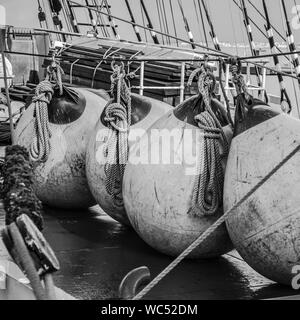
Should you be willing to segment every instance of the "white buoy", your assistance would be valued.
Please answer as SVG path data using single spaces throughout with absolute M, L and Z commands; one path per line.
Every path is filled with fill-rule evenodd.
M 35 163 L 34 180 L 35 191 L 40 200 L 44 203 L 50 206 L 69 209 L 88 208 L 96 203 L 89 189 L 86 177 L 85 168 L 85 164 L 86 150 L 89 138 L 93 131 L 102 111 L 103 111 L 106 101 L 98 95 L 84 89 L 74 88 L 73 90 L 80 95 L 78 104 L 65 97 L 55 96 L 48 107 L 51 137 L 50 139 L 51 149 L 47 162 Z M 16 135 L 17 143 L 29 149 L 34 137 L 34 106 L 32 103 L 21 117 L 16 129 Z

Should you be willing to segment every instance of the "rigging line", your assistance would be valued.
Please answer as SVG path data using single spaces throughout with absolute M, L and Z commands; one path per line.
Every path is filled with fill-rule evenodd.
M 140 3 L 140 8 L 141 12 L 142 20 L 143 25 L 142 25 L 146 41 L 147 43 L 148 41 L 148 37 L 146 28 L 144 28 L 146 25 L 144 13 L 142 8 L 141 1 Z
M 166 12 L 166 8 L 164 0 L 162 0 L 162 5 L 163 9 L 164 17 L 166 28 L 166 33 L 169 34 L 170 34 L 169 24 L 168 21 L 168 17 Z M 167 37 L 169 45 L 171 45 L 171 41 L 170 37 Z
M 190 41 L 192 49 L 196 49 L 196 47 L 194 43 L 194 38 L 189 26 L 188 21 L 184 13 L 184 12 L 181 0 L 177 0 L 177 2 L 179 6 L 183 19 L 185 27 L 185 29 L 188 35 L 188 37 Z
M 269 40 L 268 37 L 261 29 L 253 19 L 251 19 L 248 15 L 250 22 L 251 20 L 251 22 L 262 35 L 268 40 Z M 243 10 L 237 2 L 238 1 L 234 0 L 233 1 L 238 8 L 242 11 Z M 276 49 L 280 52 L 283 52 L 279 47 L 275 44 Z M 288 61 L 290 60 L 286 57 L 286 58 Z
M 248 12 L 245 1 L 244 0 L 240 0 L 240 3 L 243 10 L 243 14 L 245 27 L 247 31 L 248 38 L 251 52 L 252 56 L 255 57 L 259 56 L 257 51 L 253 36 L 250 22 Z M 255 66 L 255 71 L 257 79 L 258 84 L 261 88 L 262 84 L 262 78 L 261 80 L 260 70 L 256 67 Z M 266 101 L 268 100 L 265 91 L 265 95 Z
M 97 34 L 98 34 L 97 26 L 96 21 L 94 18 L 93 13 L 89 8 L 86 10 L 88 10 L 89 18 L 93 29 L 96 35 Z M 88 7 L 90 7 L 89 0 L 85 0 L 85 2 L 87 6 Z
M 255 10 L 264 20 L 265 22 L 266 20 L 266 18 L 257 7 L 251 0 L 248 0 L 248 1 L 250 4 Z M 285 38 L 278 29 L 276 29 L 272 23 L 271 26 L 273 29 L 282 39 L 283 40 L 285 41 Z
M 300 78 L 300 63 L 298 54 L 295 53 L 297 49 L 295 43 L 294 37 L 290 23 L 287 12 L 286 6 L 284 0 L 281 0 L 281 7 L 280 5 L 281 10 L 282 24 L 286 31 L 288 48 L 291 53 L 294 53 L 291 57 L 292 59 L 292 63 L 294 67 L 296 75 Z M 285 18 L 286 28 L 284 26 L 284 20 Z M 300 79 L 299 81 L 299 87 L 300 85 Z
M 96 12 L 96 16 L 97 18 L 96 23 L 97 21 L 97 26 L 100 26 L 100 29 L 103 36 L 105 36 L 106 35 L 104 29 L 104 25 L 102 21 L 101 20 L 101 16 L 99 12 Z M 93 0 L 94 5 L 96 9 L 100 11 L 102 10 L 103 0 L 102 1 L 100 7 L 98 1 L 99 0 Z
M 297 0 L 294 0 L 294 3 L 296 10 L 299 22 L 300 22 L 300 15 L 299 6 L 296 1 Z
M 208 60 L 206 59 L 158 59 L 152 58 L 146 59 L 148 58 L 140 59 L 126 59 L 115 57 L 112 59 L 107 61 L 134 62 L 148 62 L 153 61 L 153 62 L 157 61 L 158 62 L 198 62 L 206 61 Z M 293 79 L 298 80 L 300 79 L 292 74 L 289 74 L 284 72 L 280 72 L 277 70 L 273 68 L 262 65 L 253 61 L 247 60 L 242 60 L 246 63 L 251 64 L 258 67 L 263 69 L 263 68 L 272 72 L 275 74 L 282 74 L 280 75 Z M 20 55 L 41 57 L 50 59 L 52 57 L 49 55 L 35 54 L 23 52 L 13 51 L 6 51 L 3 53 L 7 53 Z M 59 58 L 67 60 L 75 60 L 79 58 L 67 56 L 61 55 L 62 56 L 57 58 Z M 215 62 L 219 61 L 219 58 L 215 57 L 217 58 L 212 58 L 208 59 L 209 62 Z M 86 58 L 80 58 L 81 60 L 92 61 L 96 61 L 94 60 L 96 59 L 84 57 Z
M 173 7 L 172 0 L 169 0 L 169 3 L 171 11 L 172 20 L 173 24 L 174 32 L 176 39 L 176 43 L 178 47 L 179 45 L 179 43 L 177 38 L 178 38 L 177 34 L 177 30 L 175 20 L 174 11 Z
M 80 33 L 78 26 L 78 24 L 73 8 L 70 3 L 69 0 L 65 0 L 65 1 L 67 5 L 70 18 L 70 21 L 72 25 L 73 29 L 74 32 L 76 33 Z
M 279 0 L 280 3 L 279 3 L 281 15 L 282 25 L 284 30 L 285 30 L 287 37 L 287 43 L 289 50 L 291 53 L 295 53 L 296 49 L 296 48 L 294 40 L 294 36 L 292 30 L 289 20 L 286 7 L 285 2 L 284 0 Z M 299 77 L 298 84 L 298 89 L 300 88 L 300 65 L 299 58 L 298 54 L 295 54 L 291 56 L 291 63 L 290 67 L 292 73 L 295 72 L 296 76 L 298 76 Z M 299 111 L 300 111 L 299 107 L 298 94 L 294 80 L 292 80 L 293 88 L 297 107 L 298 115 L 299 116 L 300 116 Z
M 228 2 L 230 15 L 232 28 L 233 29 L 233 33 L 235 41 L 235 45 L 236 53 L 237 57 L 239 54 L 237 40 L 237 36 L 233 20 L 233 15 L 232 10 L 231 1 Z
M 141 5 L 148 23 L 148 25 L 147 29 L 149 30 L 154 43 L 157 44 L 159 44 L 159 39 L 158 41 L 157 33 L 165 36 L 167 35 L 162 32 L 159 32 L 155 31 L 149 14 L 145 4 L 144 1 L 145 0 L 140 0 Z
M 216 50 L 212 48 L 209 48 L 205 46 L 198 43 L 195 43 L 196 46 L 203 49 L 207 50 L 208 49 L 211 53 L 209 54 L 216 53 L 220 53 L 225 57 L 232 57 L 232 55 L 224 52 L 221 51 L 223 50 Z M 158 34 L 164 34 L 161 32 L 141 25 L 137 25 L 140 27 L 144 29 L 149 31 L 153 31 L 157 33 Z M 175 39 L 177 39 L 182 42 L 186 43 L 191 44 L 191 42 L 181 38 L 176 37 L 172 35 L 168 35 L 172 38 Z M 122 18 L 114 16 L 111 16 L 114 18 L 119 21 L 120 21 L 124 22 L 128 24 L 132 24 L 132 23 Z M 68 0 L 72 3 L 78 5 L 82 7 L 86 7 L 85 6 L 75 1 L 71 0 Z M 97 11 L 96 9 L 92 8 L 90 9 L 96 11 Z M 103 14 L 107 16 L 108 14 L 103 12 Z
M 130 0 L 125 0 L 126 5 L 131 19 L 131 21 L 133 24 L 132 26 L 136 35 L 138 41 L 141 42 L 142 42 L 142 39 L 139 28 L 137 27 L 135 18 L 132 11 L 129 1 Z
M 208 41 L 206 29 L 203 13 L 201 5 L 200 0 L 197 0 L 200 14 L 202 23 L 203 31 L 205 39 L 205 41 L 207 48 L 209 47 L 209 43 Z
M 222 51 L 216 34 L 214 28 L 214 26 L 210 17 L 210 15 L 206 4 L 204 0 L 201 0 L 206 16 L 208 23 L 210 27 L 210 34 L 213 41 L 214 46 L 216 51 Z
M 193 0 L 194 9 L 196 14 L 196 17 L 198 25 L 199 31 L 199 35 L 201 39 L 200 40 L 202 43 L 202 38 L 201 33 L 202 33 L 201 29 L 200 20 L 199 14 L 197 9 L 196 0 Z
M 120 40 L 121 38 L 117 30 L 117 26 L 114 20 L 114 18 L 110 9 L 110 7 L 108 1 L 109 0 L 104 0 L 105 2 L 105 6 L 108 14 L 108 18 L 111 25 L 111 28 L 115 37 Z
M 107 29 L 107 24 L 103 16 L 102 17 L 103 8 L 104 10 L 105 1 L 103 0 L 101 2 L 99 13 L 99 14 L 101 18 L 101 21 L 103 25 L 103 30 L 106 36 L 106 37 L 110 38 L 110 33 L 108 27 Z M 106 18 L 108 18 L 107 15 Z
M 158 16 L 159 21 L 160 29 L 165 32 L 165 30 L 163 28 L 161 16 L 160 9 L 159 0 L 156 0 L 156 4 L 158 15 Z M 162 43 L 165 44 L 164 37 L 163 35 L 161 38 L 162 39 Z
M 62 3 L 62 9 L 65 22 L 66 23 L 68 32 L 71 32 L 72 30 L 71 20 L 69 15 L 68 14 L 66 5 L 65 1 L 60 2 Z
M 274 40 L 273 30 L 271 24 L 268 10 L 267 5 L 265 0 L 262 0 L 263 7 L 266 19 L 267 24 L 265 26 L 269 41 L 270 48 L 272 53 L 276 53 L 275 38 Z M 281 95 L 281 104 L 285 101 L 287 102 L 288 106 L 287 113 L 290 113 L 292 109 L 291 102 L 285 87 L 283 76 L 277 72 L 277 76 L 280 87 Z M 273 59 L 274 63 L 277 70 L 281 72 L 281 67 L 280 62 L 278 56 L 273 55 Z

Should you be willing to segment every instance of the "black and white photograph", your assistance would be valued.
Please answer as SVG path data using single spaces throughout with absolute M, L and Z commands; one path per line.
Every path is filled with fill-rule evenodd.
M 300 301 L 300 0 L 0 0 L 0 302 L 37 300 L 65 301 L 77 307 L 83 301 L 95 302 L 97 317 L 114 319 L 167 317 L 204 319 L 201 301 Z M 203 304 L 208 308 L 218 310 L 218 304 Z

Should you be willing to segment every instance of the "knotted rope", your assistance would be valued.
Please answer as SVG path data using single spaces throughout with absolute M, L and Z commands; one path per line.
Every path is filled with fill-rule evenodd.
M 107 160 L 105 165 L 106 183 L 106 189 L 108 194 L 112 196 L 116 205 L 120 207 L 123 207 L 122 188 L 122 182 L 126 164 L 127 164 L 129 152 L 128 140 L 128 136 L 131 123 L 131 93 L 125 81 L 125 74 L 123 65 L 113 65 L 113 73 L 111 77 L 111 92 L 114 97 L 110 100 L 105 108 L 105 115 L 104 120 L 110 130 L 106 146 L 104 150 Z
M 224 148 L 224 152 L 227 156 L 229 150 L 229 146 L 221 124 L 211 108 L 211 95 L 215 87 L 215 79 L 212 73 L 208 72 L 204 66 L 201 66 L 197 72 L 192 73 L 191 77 L 194 77 L 199 71 L 200 73 L 198 84 L 199 92 L 202 96 L 203 102 L 206 110 L 204 111 L 194 118 L 200 129 L 204 130 L 204 141 L 203 152 L 201 155 L 201 160 L 197 167 L 197 174 L 195 177 L 194 188 L 192 198 L 192 205 L 190 213 L 196 216 L 210 216 L 216 214 L 219 209 L 222 205 L 223 199 L 223 194 L 224 174 L 222 165 L 222 161 L 220 153 L 220 142 Z M 191 78 L 188 83 L 191 83 Z
M 30 147 L 30 157 L 32 161 L 37 162 L 44 162 L 48 159 L 51 149 L 51 142 L 50 144 L 51 132 L 49 127 L 48 106 L 52 99 L 54 92 L 55 87 L 58 86 L 60 95 L 63 95 L 62 73 L 61 67 L 54 60 L 52 64 L 47 70 L 47 75 L 46 79 L 39 84 L 36 88 L 34 97 L 33 97 L 32 101 L 35 105 L 34 114 L 35 119 L 34 128 L 34 136 L 33 141 Z
M 230 70 L 232 74 L 232 80 L 235 85 L 237 93 L 237 95 L 244 93 L 244 95 L 247 102 L 250 98 L 245 80 L 243 74 L 240 72 L 242 71 L 241 68 L 242 68 L 241 63 L 237 58 L 230 59 L 228 63 L 232 64 L 231 65 Z

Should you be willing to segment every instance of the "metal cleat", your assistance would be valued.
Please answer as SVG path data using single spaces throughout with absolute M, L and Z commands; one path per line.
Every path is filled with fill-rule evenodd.
M 150 282 L 150 278 L 151 276 L 149 268 L 144 266 L 133 270 L 128 273 L 123 279 L 119 287 L 119 298 L 123 300 L 130 300 L 134 298 L 138 292 L 139 288 L 142 286 L 146 285 Z

